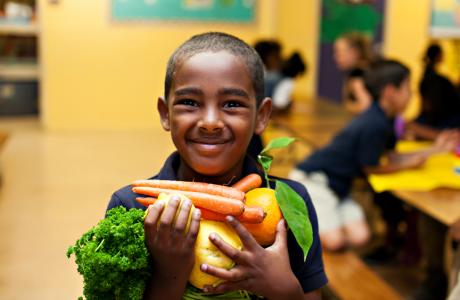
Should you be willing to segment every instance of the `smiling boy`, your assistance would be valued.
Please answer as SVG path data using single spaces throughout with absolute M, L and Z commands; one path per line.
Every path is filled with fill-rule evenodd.
M 163 128 L 170 132 L 177 151 L 169 157 L 160 171 L 153 179 L 197 181 L 228 185 L 251 173 L 262 174 L 260 166 L 245 153 L 253 134 L 261 134 L 267 125 L 271 110 L 271 98 L 264 98 L 263 65 L 255 50 L 237 38 L 223 33 L 205 33 L 191 38 L 175 51 L 168 62 L 165 81 L 165 97 L 158 100 L 158 108 Z M 262 248 L 238 221 L 229 216 L 227 220 L 243 241 L 243 250 L 238 250 L 223 242 L 218 235 L 212 234 L 208 237 L 221 251 L 237 263 L 231 270 L 222 269 L 207 265 L 201 265 L 202 271 L 221 278 L 225 281 L 216 287 L 207 286 L 204 291 L 211 293 L 220 293 L 237 290 L 243 290 L 272 299 L 316 299 L 320 298 L 318 290 L 327 283 L 321 256 L 321 245 L 319 241 L 316 213 L 305 188 L 297 182 L 281 179 L 294 189 L 304 200 L 307 206 L 313 231 L 313 243 L 305 262 L 302 251 L 291 232 L 287 232 L 283 220 L 278 225 L 275 243 L 267 248 Z M 145 220 L 145 234 L 147 247 L 152 255 L 154 271 L 153 277 L 145 293 L 145 299 L 182 299 L 194 261 L 193 247 L 199 227 L 200 211 L 195 209 L 188 233 L 185 229 L 191 205 L 188 201 L 181 206 L 178 218 L 173 220 L 180 202 L 176 199 L 164 207 L 159 203 L 152 206 Z M 108 209 L 118 206 L 142 208 L 135 200 L 136 196 L 131 190 L 131 186 L 126 186 L 113 194 Z

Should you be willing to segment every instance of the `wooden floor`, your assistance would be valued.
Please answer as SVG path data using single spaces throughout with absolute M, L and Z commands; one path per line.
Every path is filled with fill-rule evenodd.
M 135 179 L 143 178 L 155 174 L 173 147 L 165 133 L 152 130 L 131 132 L 58 132 L 46 133 L 40 130 L 38 122 L 34 119 L 8 120 L 0 119 L 0 130 L 9 132 L 9 137 L 0 154 L 3 182 L 0 191 L 0 299 L 16 300 L 23 299 L 76 299 L 82 292 L 82 280 L 76 269 L 74 261 L 66 258 L 65 254 L 68 247 L 85 231 L 103 217 L 108 200 L 112 192 Z

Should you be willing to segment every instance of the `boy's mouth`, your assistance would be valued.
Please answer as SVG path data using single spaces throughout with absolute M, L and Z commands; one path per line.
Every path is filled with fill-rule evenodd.
M 208 155 L 212 154 L 216 154 L 222 151 L 223 147 L 229 142 L 228 140 L 216 139 L 211 139 L 205 138 L 207 139 L 196 139 L 190 140 L 191 144 L 196 148 L 198 152 Z

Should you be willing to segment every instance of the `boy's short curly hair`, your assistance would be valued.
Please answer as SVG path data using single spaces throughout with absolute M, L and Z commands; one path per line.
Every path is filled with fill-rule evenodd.
M 250 46 L 240 39 L 232 35 L 220 32 L 209 32 L 207 33 L 199 34 L 192 37 L 177 48 L 168 61 L 165 79 L 165 98 L 166 100 L 173 81 L 175 70 L 186 60 L 196 54 L 204 52 L 213 52 L 226 51 L 237 57 L 241 58 L 247 67 L 252 82 L 256 97 L 257 105 L 264 99 L 264 71 L 261 59 L 255 50 Z
M 374 101 L 378 101 L 380 98 L 383 90 L 387 85 L 392 85 L 399 88 L 404 80 L 408 78 L 410 74 L 410 70 L 405 65 L 398 61 L 394 60 L 379 60 L 370 65 L 370 67 L 365 71 L 364 76 L 364 80 L 365 86 L 373 98 Z

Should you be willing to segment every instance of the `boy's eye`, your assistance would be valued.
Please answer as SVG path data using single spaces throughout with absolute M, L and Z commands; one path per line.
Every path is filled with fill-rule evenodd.
M 243 103 L 241 103 L 237 101 L 227 101 L 224 105 L 225 108 L 236 108 L 244 106 L 241 104 Z
M 194 107 L 198 106 L 198 102 L 194 100 L 190 99 L 184 99 L 177 101 L 177 104 L 189 106 L 194 106 Z

